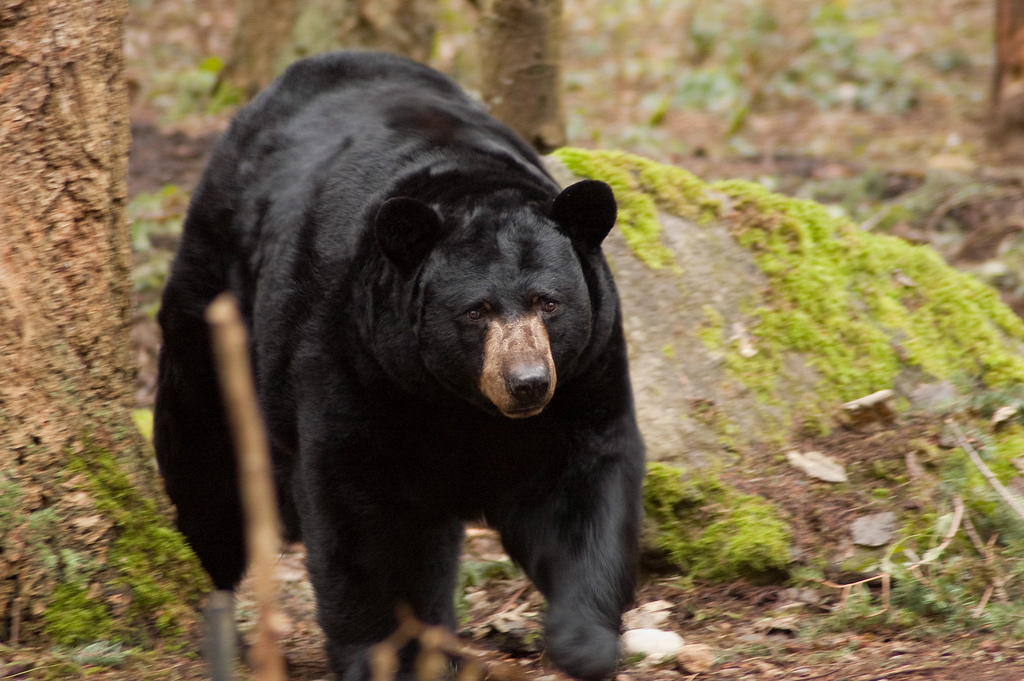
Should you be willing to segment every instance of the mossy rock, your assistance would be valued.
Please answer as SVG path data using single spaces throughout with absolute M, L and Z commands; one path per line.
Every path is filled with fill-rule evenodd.
M 795 435 L 827 433 L 840 404 L 886 388 L 905 396 L 920 382 L 948 380 L 966 389 L 1002 387 L 1024 381 L 1024 325 L 989 286 L 946 265 L 934 250 L 889 236 L 868 233 L 816 203 L 773 194 L 756 184 L 737 180 L 707 185 L 686 171 L 623 153 L 563 148 L 550 159 L 550 169 L 566 184 L 578 177 L 606 180 L 614 189 L 621 208 L 617 227 L 604 246 L 621 294 L 639 420 L 651 460 L 681 462 L 701 467 L 729 461 L 735 452 L 763 443 L 785 446 Z

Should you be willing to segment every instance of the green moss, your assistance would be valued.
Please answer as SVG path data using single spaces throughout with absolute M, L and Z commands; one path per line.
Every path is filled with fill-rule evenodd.
M 790 549 L 792 534 L 789 527 L 779 516 L 775 508 L 761 497 L 749 495 L 734 495 L 729 501 L 729 510 L 724 516 L 707 527 L 696 543 L 693 571 L 718 581 L 728 581 L 741 577 L 752 579 L 775 576 L 771 573 L 784 574 L 790 561 Z
M 949 268 L 931 248 L 910 245 L 898 238 L 861 232 L 849 222 L 832 216 L 822 205 L 771 194 L 757 184 L 737 181 L 715 184 L 713 188 L 736 199 L 740 217 L 733 230 L 741 244 L 751 249 L 761 270 L 769 277 L 771 286 L 763 306 L 754 312 L 758 320 L 756 335 L 771 355 L 786 350 L 799 351 L 823 376 L 821 397 L 845 401 L 889 386 L 904 366 L 918 367 L 931 376 L 948 379 L 958 375 L 977 376 L 987 386 L 1001 386 L 1024 380 L 1024 361 L 1012 348 L 1011 342 L 1024 340 L 1024 323 L 999 301 L 995 292 L 971 276 Z
M 45 631 L 56 643 L 63 645 L 74 645 L 95 641 L 106 638 L 114 631 L 114 623 L 104 606 L 97 600 L 90 598 L 83 586 L 73 582 L 65 582 L 57 585 L 48 608 L 44 613 Z
M 1020 474 L 1013 462 L 1013 460 L 1024 456 L 1024 428 L 1018 423 L 1012 423 L 992 436 L 991 446 L 987 449 L 993 454 L 987 464 L 1000 481 L 1005 484 Z
M 148 442 L 152 443 L 153 437 L 153 411 L 150 409 L 136 409 L 131 412 L 131 418 L 137 430 Z
M 724 490 L 719 481 L 710 475 L 702 477 L 687 475 L 685 469 L 674 465 L 654 462 L 648 464 L 644 485 L 643 498 L 646 513 L 661 523 L 670 523 L 678 520 L 679 515 L 693 508 L 706 506 L 724 499 Z
M 646 513 L 658 526 L 658 543 L 668 556 L 692 577 L 717 581 L 728 581 L 741 577 L 756 580 L 783 575 L 790 560 L 791 531 L 772 505 L 761 497 L 743 494 L 725 486 L 713 476 L 692 474 L 680 467 L 659 463 L 650 463 L 645 481 L 644 502 Z
M 720 352 L 724 350 L 726 345 L 726 341 L 724 333 L 724 319 L 721 313 L 711 305 L 705 304 L 702 308 L 705 317 L 705 321 L 698 329 L 696 334 L 706 348 L 714 352 Z
M 152 630 L 164 637 L 181 634 L 184 623 L 192 619 L 192 606 L 208 587 L 207 578 L 181 535 L 173 530 L 152 499 L 145 497 L 135 488 L 109 451 L 89 446 L 85 457 L 71 456 L 70 471 L 86 476 L 98 509 L 113 521 L 117 537 L 108 548 L 106 565 L 111 575 L 105 586 L 111 590 L 130 593 L 130 606 L 115 626 L 87 629 L 89 623 L 102 624 L 105 620 L 93 611 L 85 618 L 67 609 L 77 596 L 73 589 L 80 570 L 65 570 L 65 581 L 59 586 L 45 613 L 48 632 L 62 632 L 59 642 L 67 644 L 95 641 L 100 639 L 133 640 L 138 638 L 141 631 Z M 106 610 L 98 602 L 92 609 Z

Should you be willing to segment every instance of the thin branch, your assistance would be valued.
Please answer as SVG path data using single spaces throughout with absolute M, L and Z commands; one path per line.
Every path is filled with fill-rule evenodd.
M 444 627 L 428 625 L 419 620 L 407 603 L 401 603 L 395 608 L 399 627 L 385 639 L 371 646 L 368 655 L 372 681 L 393 681 L 399 669 L 399 652 L 411 641 L 418 640 L 420 648 L 415 664 L 417 681 L 439 681 L 447 671 L 447 660 L 459 660 L 459 669 L 455 681 L 480 681 L 485 678 L 495 681 L 527 681 L 527 676 L 520 667 L 503 662 L 492 653 L 473 648 L 461 642 Z
M 1024 521 L 1024 504 L 1003 485 L 983 461 L 978 453 L 968 441 L 956 423 L 951 421 L 950 426 L 960 445 L 968 455 L 972 462 L 997 492 L 1016 513 Z
M 934 551 L 934 555 L 937 557 L 947 548 L 957 533 L 962 523 L 965 509 L 963 499 L 956 495 L 953 500 L 954 504 L 954 514 L 948 530 L 943 540 L 940 544 Z M 916 567 L 934 560 L 936 558 L 928 559 L 923 558 L 907 567 Z
M 276 623 L 280 620 L 275 613 L 273 569 L 280 551 L 280 527 L 267 438 L 259 411 L 249 356 L 246 332 L 234 296 L 224 292 L 207 308 L 206 318 L 211 330 L 218 375 L 238 460 L 239 483 L 245 520 L 246 540 L 254 583 L 254 592 L 258 605 L 260 626 L 254 650 L 259 681 L 283 681 L 285 677 L 285 664 L 277 643 Z
M 989 584 L 985 591 L 979 604 L 972 612 L 972 616 L 976 618 L 981 615 L 995 589 L 995 584 Z
M 495 612 L 495 615 L 501 614 L 509 610 L 528 587 L 528 583 L 515 591 L 511 597 L 507 599 L 505 603 Z

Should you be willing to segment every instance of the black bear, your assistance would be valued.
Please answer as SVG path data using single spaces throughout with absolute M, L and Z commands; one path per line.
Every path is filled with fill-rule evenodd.
M 155 418 L 155 448 L 168 493 L 178 510 L 178 524 L 219 589 L 235 587 L 246 563 L 235 462 L 211 358 L 204 309 L 217 294 L 229 289 L 238 297 L 249 332 L 259 400 L 269 433 L 286 539 L 304 541 L 331 669 L 343 680 L 367 678 L 366 649 L 396 628 L 395 604 L 405 602 L 422 621 L 455 627 L 454 594 L 465 521 L 483 519 L 498 531 L 508 553 L 546 597 L 546 650 L 553 661 L 574 677 L 598 680 L 616 669 L 621 615 L 634 591 L 644 452 L 635 417 L 617 294 L 600 246 L 616 219 L 616 202 L 607 184 L 584 180 L 561 191 L 530 148 L 443 75 L 413 62 L 380 53 L 338 52 L 298 62 L 238 114 L 217 146 L 194 194 L 159 316 L 163 337 Z M 403 675 L 410 669 L 411 647 L 402 654 Z

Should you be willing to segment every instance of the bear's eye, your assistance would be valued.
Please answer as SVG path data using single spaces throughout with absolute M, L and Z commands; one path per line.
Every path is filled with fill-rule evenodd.
M 554 312 L 558 308 L 558 303 L 555 301 L 547 299 L 542 299 L 541 304 L 542 308 L 545 312 L 550 313 Z
M 471 309 L 466 312 L 466 316 L 472 321 L 478 321 L 482 319 L 490 309 L 490 305 L 487 303 L 483 303 L 474 308 Z

